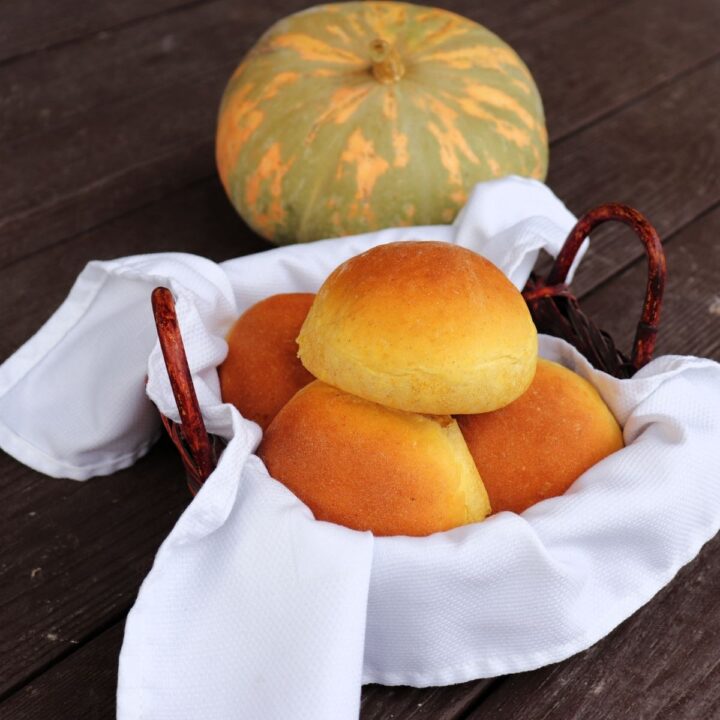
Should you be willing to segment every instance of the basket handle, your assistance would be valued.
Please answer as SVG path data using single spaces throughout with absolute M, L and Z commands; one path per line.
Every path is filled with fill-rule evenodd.
M 627 205 L 618 203 L 607 203 L 589 211 L 580 218 L 570 233 L 555 261 L 544 283 L 546 287 L 564 286 L 569 271 L 578 251 L 585 239 L 594 228 L 608 221 L 618 221 L 630 226 L 643 243 L 648 261 L 648 276 L 642 314 L 637 326 L 632 352 L 631 361 L 635 368 L 639 369 L 651 360 L 656 342 L 662 301 L 667 273 L 665 257 L 661 241 L 654 227 L 639 211 Z
M 214 469 L 215 462 L 212 444 L 203 420 L 189 367 L 176 312 L 174 299 L 170 289 L 163 287 L 156 287 L 152 294 L 152 306 L 158 335 L 172 390 L 180 416 L 181 421 L 178 432 L 170 425 L 170 421 L 163 417 L 164 424 L 180 453 L 189 475 L 188 483 L 194 495 Z

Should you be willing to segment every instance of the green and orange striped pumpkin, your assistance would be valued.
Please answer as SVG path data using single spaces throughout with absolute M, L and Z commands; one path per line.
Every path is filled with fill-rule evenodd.
M 314 7 L 281 20 L 262 36 L 234 73 L 223 95 L 217 131 L 216 156 L 220 177 L 235 208 L 254 230 L 277 244 L 309 241 L 396 226 L 452 222 L 475 182 L 512 174 L 544 179 L 547 167 L 547 138 L 541 101 L 531 74 L 513 50 L 486 28 L 448 11 L 396 2 L 350 2 Z

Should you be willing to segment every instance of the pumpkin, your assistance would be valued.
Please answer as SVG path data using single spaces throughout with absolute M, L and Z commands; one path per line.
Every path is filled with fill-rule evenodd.
M 255 231 L 278 245 L 365 232 L 391 226 L 451 223 L 476 182 L 514 173 L 544 180 L 547 167 L 547 138 L 541 101 L 531 74 L 514 51 L 486 28 L 448 11 L 396 2 L 352 2 L 314 7 L 290 16 L 273 25 L 249 52 L 228 82 L 221 104 L 216 139 L 216 159 L 221 181 L 238 212 Z

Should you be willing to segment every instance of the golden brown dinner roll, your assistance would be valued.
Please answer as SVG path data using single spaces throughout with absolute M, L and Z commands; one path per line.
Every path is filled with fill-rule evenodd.
M 253 305 L 234 324 L 227 338 L 229 354 L 218 369 L 223 401 L 234 404 L 243 416 L 257 422 L 264 430 L 284 404 L 301 388 L 313 380 L 312 376 L 302 365 L 297 357 L 297 335 L 315 296 L 311 293 L 291 293 L 273 295 Z
M 325 280 L 298 337 L 300 359 L 308 370 L 319 379 L 355 395 L 396 409 L 433 414 L 488 412 L 507 404 L 526 391 L 534 375 L 537 353 L 537 333 L 522 295 L 493 264 L 470 250 L 442 242 L 396 242 L 374 248 L 343 263 Z
M 359 530 L 370 530 L 377 535 L 426 535 L 483 519 L 491 511 L 486 492 L 456 422 L 449 417 L 431 417 L 389 409 L 346 393 L 316 380 L 297 393 L 277 415 L 267 430 L 258 452 L 272 476 L 283 483 L 311 509 L 317 519 L 334 522 Z
M 586 470 L 608 455 L 623 447 L 622 431 L 614 417 L 593 386 L 575 373 L 555 363 L 539 358 L 535 377 L 528 391 L 508 406 L 494 412 L 457 417 L 458 422 L 487 489 L 494 512 L 509 510 L 519 513 L 543 499 L 562 494 Z

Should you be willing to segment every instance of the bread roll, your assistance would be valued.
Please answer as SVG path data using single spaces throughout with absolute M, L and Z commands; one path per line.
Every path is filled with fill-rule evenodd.
M 605 457 L 623 447 L 622 431 L 614 417 L 592 385 L 573 372 L 555 363 L 539 359 L 535 377 L 528 391 L 508 406 L 491 413 L 457 417 L 458 422 L 487 489 L 494 512 L 509 510 L 519 513 L 543 499 L 563 494 L 582 473 Z
M 305 367 L 319 379 L 355 395 L 396 409 L 431 414 L 448 414 L 486 412 L 508 404 L 526 390 L 534 376 L 537 353 L 537 333 L 522 295 L 492 263 L 467 249 L 441 242 L 398 242 L 376 247 L 345 262 L 330 275 L 320 290 L 298 337 L 299 355 Z
M 283 483 L 309 507 L 317 518 L 380 535 L 426 535 L 483 519 L 491 511 L 486 492 L 456 422 L 449 417 L 431 417 L 389 409 L 348 394 L 316 380 L 296 394 L 277 415 L 266 432 L 258 452 L 272 476 Z
M 302 365 L 297 357 L 297 335 L 315 296 L 311 293 L 290 293 L 273 295 L 253 305 L 236 321 L 227 337 L 228 355 L 218 370 L 223 401 L 234 404 L 243 416 L 256 422 L 265 429 L 277 413 L 298 390 L 313 380 L 312 376 Z

